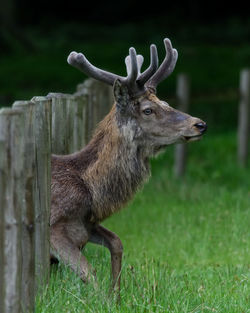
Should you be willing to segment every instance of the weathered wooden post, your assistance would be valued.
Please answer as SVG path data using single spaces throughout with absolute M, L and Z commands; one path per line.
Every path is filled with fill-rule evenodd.
M 243 69 L 240 73 L 240 101 L 239 105 L 238 126 L 238 162 L 240 166 L 245 167 L 247 163 L 249 149 L 250 131 L 250 69 Z
M 31 101 L 35 103 L 34 122 L 35 127 L 34 131 L 35 141 L 35 157 L 36 161 L 35 166 L 36 170 L 35 181 L 35 252 L 36 261 L 35 259 L 36 266 L 35 271 L 36 275 L 37 289 L 47 283 L 49 278 L 50 258 L 49 229 L 50 202 L 51 176 L 51 100 L 47 97 L 34 97 Z
M 23 113 L 19 110 L 6 108 L 0 110 L 0 191 L 0 212 L 1 218 L 0 245 L 1 249 L 0 256 L 1 267 L 0 274 L 0 308 L 2 313 L 17 313 L 21 312 L 21 288 L 22 260 L 21 247 L 22 243 L 21 238 L 22 231 L 21 210 L 23 198 L 23 176 L 24 154 L 24 118 Z
M 178 105 L 178 109 L 183 112 L 188 112 L 189 108 L 190 100 L 190 81 L 189 77 L 185 74 L 179 74 L 177 78 L 177 90 L 176 92 Z M 187 159 L 187 155 L 188 153 L 186 144 L 177 144 L 175 147 L 175 151 L 174 172 L 176 177 L 181 177 L 185 174 Z
M 77 151 L 83 148 L 87 143 L 86 129 L 86 125 L 87 121 L 86 122 L 87 102 L 87 96 L 80 90 L 74 94 L 74 104 L 73 108 L 71 108 L 74 112 L 74 122 L 73 137 L 73 141 L 74 151 Z
M 23 197 L 22 206 L 20 209 L 22 216 L 22 234 L 21 239 L 22 243 L 21 247 L 22 253 L 22 265 L 21 290 L 22 312 L 33 312 L 35 305 L 35 231 L 34 210 L 35 202 L 34 189 L 35 167 L 35 147 L 34 140 L 35 142 L 34 129 L 34 109 L 35 111 L 34 103 L 30 101 L 17 101 L 13 104 L 13 108 L 21 110 L 24 114 L 24 122 L 25 126 L 23 130 L 24 134 L 24 153 L 23 176 Z
M 51 98 L 52 104 L 52 153 L 63 155 L 67 154 L 72 153 L 82 148 L 85 144 L 84 132 L 85 118 L 85 109 L 87 104 L 86 101 L 82 101 L 87 98 L 83 95 L 75 95 L 56 93 L 49 93 L 47 97 Z
M 87 94 L 87 110 L 86 115 L 87 119 L 86 128 L 87 142 L 89 141 L 92 135 L 93 131 L 96 126 L 107 113 L 110 109 L 112 105 L 113 98 L 112 91 L 112 87 L 108 86 L 103 83 L 91 78 L 86 80 L 83 84 L 78 86 L 78 92 L 82 87 L 83 93 Z
M 47 97 L 51 98 L 52 104 L 52 152 L 56 154 L 67 154 L 68 152 L 67 128 L 68 127 L 67 114 L 67 96 L 66 94 L 58 93 L 49 93 Z
M 0 282 L 1 280 L 0 287 L 0 312 L 4 312 L 4 292 L 5 294 L 4 285 L 4 251 L 3 246 L 4 248 L 4 209 L 3 209 L 5 205 L 5 194 L 4 190 L 5 184 L 5 176 L 3 170 L 6 164 L 6 158 L 3 154 L 5 150 L 5 141 L 1 134 L 2 130 L 1 123 L 1 116 L 0 119 Z
M 75 112 L 78 104 L 73 95 L 68 95 L 67 98 L 67 105 L 66 118 L 67 124 L 66 131 L 67 151 L 68 154 L 75 152 L 78 150 L 75 146 L 74 139 L 74 126 Z

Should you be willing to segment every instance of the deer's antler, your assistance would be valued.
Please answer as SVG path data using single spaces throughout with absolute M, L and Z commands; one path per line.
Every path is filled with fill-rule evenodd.
M 78 53 L 74 51 L 72 52 L 71 52 L 67 59 L 68 63 L 83 72 L 88 76 L 92 77 L 96 79 L 104 82 L 110 85 L 113 85 L 115 80 L 119 77 L 121 80 L 121 76 L 102 70 L 92 65 L 82 53 Z
M 137 80 L 137 83 L 141 86 L 143 86 L 148 80 L 156 71 L 158 67 L 158 55 L 156 46 L 153 43 L 150 47 L 150 51 L 151 61 L 150 66 L 141 74 Z
M 102 70 L 92 65 L 82 53 L 71 52 L 67 59 L 68 63 L 83 72 L 87 75 L 110 85 L 113 85 L 116 79 L 119 79 L 122 83 L 127 85 L 130 93 L 136 95 L 145 92 L 145 87 L 150 89 L 156 92 L 156 86 L 163 80 L 171 74 L 175 66 L 177 59 L 177 50 L 172 48 L 171 41 L 165 37 L 164 42 L 166 50 L 166 56 L 159 68 L 158 67 L 158 57 L 156 45 L 150 45 L 150 57 L 151 59 L 149 67 L 142 73 L 140 73 L 141 67 L 143 63 L 143 55 L 136 55 L 136 51 L 133 47 L 129 49 L 129 55 L 125 59 L 127 71 L 127 77 L 120 76 L 113 73 Z
M 151 89 L 155 91 L 157 86 L 160 82 L 168 77 L 173 71 L 178 57 L 178 53 L 177 50 L 172 48 L 172 46 L 171 41 L 167 38 L 165 38 L 164 41 L 166 52 L 166 56 L 162 63 L 158 69 L 150 79 L 146 82 L 146 86 Z

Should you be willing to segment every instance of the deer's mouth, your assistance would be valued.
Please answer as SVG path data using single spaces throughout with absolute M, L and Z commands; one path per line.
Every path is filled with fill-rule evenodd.
M 183 136 L 184 141 L 187 142 L 196 141 L 201 139 L 202 138 L 202 134 L 198 134 L 200 135 L 190 136 Z

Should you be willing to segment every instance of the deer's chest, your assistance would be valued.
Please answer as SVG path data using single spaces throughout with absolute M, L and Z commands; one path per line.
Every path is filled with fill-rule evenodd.
M 116 167 L 109 171 L 108 175 L 104 177 L 100 180 L 96 186 L 96 190 L 94 190 L 92 195 L 93 201 L 93 208 L 95 213 L 99 220 L 103 220 L 122 208 L 131 199 L 138 189 L 149 175 L 149 171 L 146 167 L 136 163 L 132 166 L 128 164 L 120 168 Z

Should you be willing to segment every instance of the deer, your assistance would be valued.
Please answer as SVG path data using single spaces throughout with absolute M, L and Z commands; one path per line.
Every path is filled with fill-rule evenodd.
M 97 68 L 81 53 L 71 52 L 67 59 L 68 63 L 88 76 L 113 86 L 114 103 L 110 111 L 97 127 L 89 143 L 80 151 L 67 155 L 52 155 L 52 161 L 50 233 L 51 254 L 67 265 L 85 282 L 95 281 L 95 274 L 81 250 L 89 242 L 109 248 L 111 258 L 111 289 L 119 294 L 120 288 L 123 247 L 121 240 L 115 233 L 103 227 L 101 223 L 128 203 L 136 192 L 150 178 L 150 158 L 155 156 L 168 146 L 175 143 L 195 141 L 201 138 L 207 128 L 206 123 L 202 120 L 172 108 L 168 103 L 159 99 L 156 95 L 156 88 L 159 83 L 167 78 L 174 70 L 178 55 L 177 50 L 173 48 L 170 40 L 165 37 L 164 42 L 166 55 L 160 66 L 158 66 L 158 55 L 156 45 L 152 44 L 150 48 L 150 65 L 141 73 L 141 69 L 144 59 L 142 55 L 137 55 L 135 48 L 131 47 L 125 60 L 127 76 L 122 76 Z

